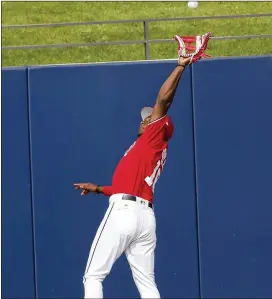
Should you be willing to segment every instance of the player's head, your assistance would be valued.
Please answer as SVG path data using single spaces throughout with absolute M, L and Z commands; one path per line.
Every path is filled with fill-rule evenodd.
M 151 116 L 153 109 L 152 107 L 145 107 L 141 110 L 141 114 L 142 122 L 141 120 L 140 126 L 138 132 L 138 137 L 139 137 L 143 134 L 145 130 L 147 125 L 150 123 L 151 117 Z

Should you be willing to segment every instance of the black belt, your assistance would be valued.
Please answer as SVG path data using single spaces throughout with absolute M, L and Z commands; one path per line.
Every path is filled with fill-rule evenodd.
M 126 200 L 135 201 L 135 202 L 137 201 L 137 197 L 136 196 L 128 195 L 123 195 L 122 198 L 122 200 Z M 148 207 L 153 208 L 153 204 L 150 202 L 148 202 Z M 141 201 L 140 199 L 140 201 L 141 203 L 144 203 L 146 202 L 146 200 L 142 200 L 142 202 Z

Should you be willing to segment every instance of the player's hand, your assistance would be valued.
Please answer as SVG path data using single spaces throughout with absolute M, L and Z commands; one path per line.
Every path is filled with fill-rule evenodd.
M 186 57 L 179 57 L 178 61 L 178 65 L 183 65 L 188 66 L 186 65 L 190 64 L 191 57 L 190 59 L 190 57 L 184 58 Z
M 74 185 L 76 190 L 82 190 L 81 194 L 82 196 L 86 195 L 91 192 L 95 193 L 97 189 L 98 186 L 96 184 L 88 183 L 75 183 Z

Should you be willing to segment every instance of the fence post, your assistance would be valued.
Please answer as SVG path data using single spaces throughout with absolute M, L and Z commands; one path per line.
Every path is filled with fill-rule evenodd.
M 145 44 L 144 42 L 145 52 L 145 60 L 149 60 L 150 58 L 149 46 L 148 33 L 148 21 L 144 20 L 146 21 L 143 21 L 144 27 L 144 38 Z

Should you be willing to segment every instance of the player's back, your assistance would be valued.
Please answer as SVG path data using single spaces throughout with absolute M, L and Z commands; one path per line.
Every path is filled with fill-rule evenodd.
M 113 192 L 115 193 L 123 193 L 140 197 L 152 202 L 155 185 L 159 178 L 167 158 L 168 142 L 173 133 L 173 125 L 170 117 L 165 116 L 151 123 L 146 127 L 145 131 L 130 147 L 126 152 L 116 168 L 113 178 L 112 184 Z

